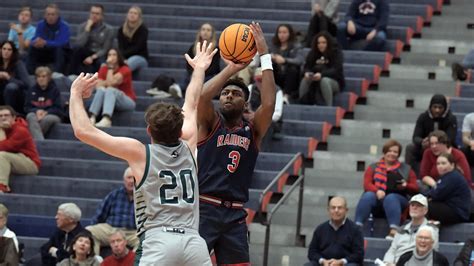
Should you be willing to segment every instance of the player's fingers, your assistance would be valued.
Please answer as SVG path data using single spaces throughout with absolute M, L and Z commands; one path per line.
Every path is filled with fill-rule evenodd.
M 218 51 L 218 50 L 219 49 L 215 48 L 210 55 L 211 55 L 212 58 Z
M 191 62 L 192 62 L 192 58 L 187 54 L 183 55 L 185 56 L 185 58 L 190 65 L 192 65 Z
M 209 54 L 213 51 L 212 49 L 213 45 L 211 41 L 208 46 L 206 48 L 206 53 Z

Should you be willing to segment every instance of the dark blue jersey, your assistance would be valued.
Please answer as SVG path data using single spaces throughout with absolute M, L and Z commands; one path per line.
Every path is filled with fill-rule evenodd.
M 219 114 L 219 119 L 215 127 L 206 139 L 198 143 L 198 169 L 199 190 L 200 194 L 204 194 L 231 201 L 248 202 L 248 192 L 256 162 L 258 154 L 258 150 L 255 142 L 254 131 L 251 124 L 244 120 L 240 126 L 231 129 L 225 127 L 223 118 Z

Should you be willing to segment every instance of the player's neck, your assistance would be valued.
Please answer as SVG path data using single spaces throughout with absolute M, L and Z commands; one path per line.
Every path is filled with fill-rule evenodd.
M 224 123 L 225 127 L 229 128 L 233 128 L 236 127 L 241 126 L 243 121 L 242 116 L 234 118 L 226 118 L 224 119 Z

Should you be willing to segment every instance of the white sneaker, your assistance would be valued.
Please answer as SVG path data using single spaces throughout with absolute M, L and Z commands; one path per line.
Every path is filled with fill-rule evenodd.
M 112 123 L 110 119 L 110 118 L 104 116 L 99 122 L 94 125 L 97 127 L 102 127 L 106 128 L 111 127 Z
M 89 119 L 92 125 L 95 125 L 96 123 L 96 119 L 95 115 L 91 115 Z

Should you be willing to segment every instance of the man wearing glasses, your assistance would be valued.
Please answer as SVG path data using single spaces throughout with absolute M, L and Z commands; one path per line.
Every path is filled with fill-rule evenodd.
M 27 122 L 23 119 L 19 117 L 17 118 L 12 107 L 8 106 L 0 106 L 0 194 L 11 192 L 9 185 L 9 179 L 11 174 L 26 175 L 34 175 L 38 174 L 40 163 L 39 156 L 34 142 L 28 128 Z

